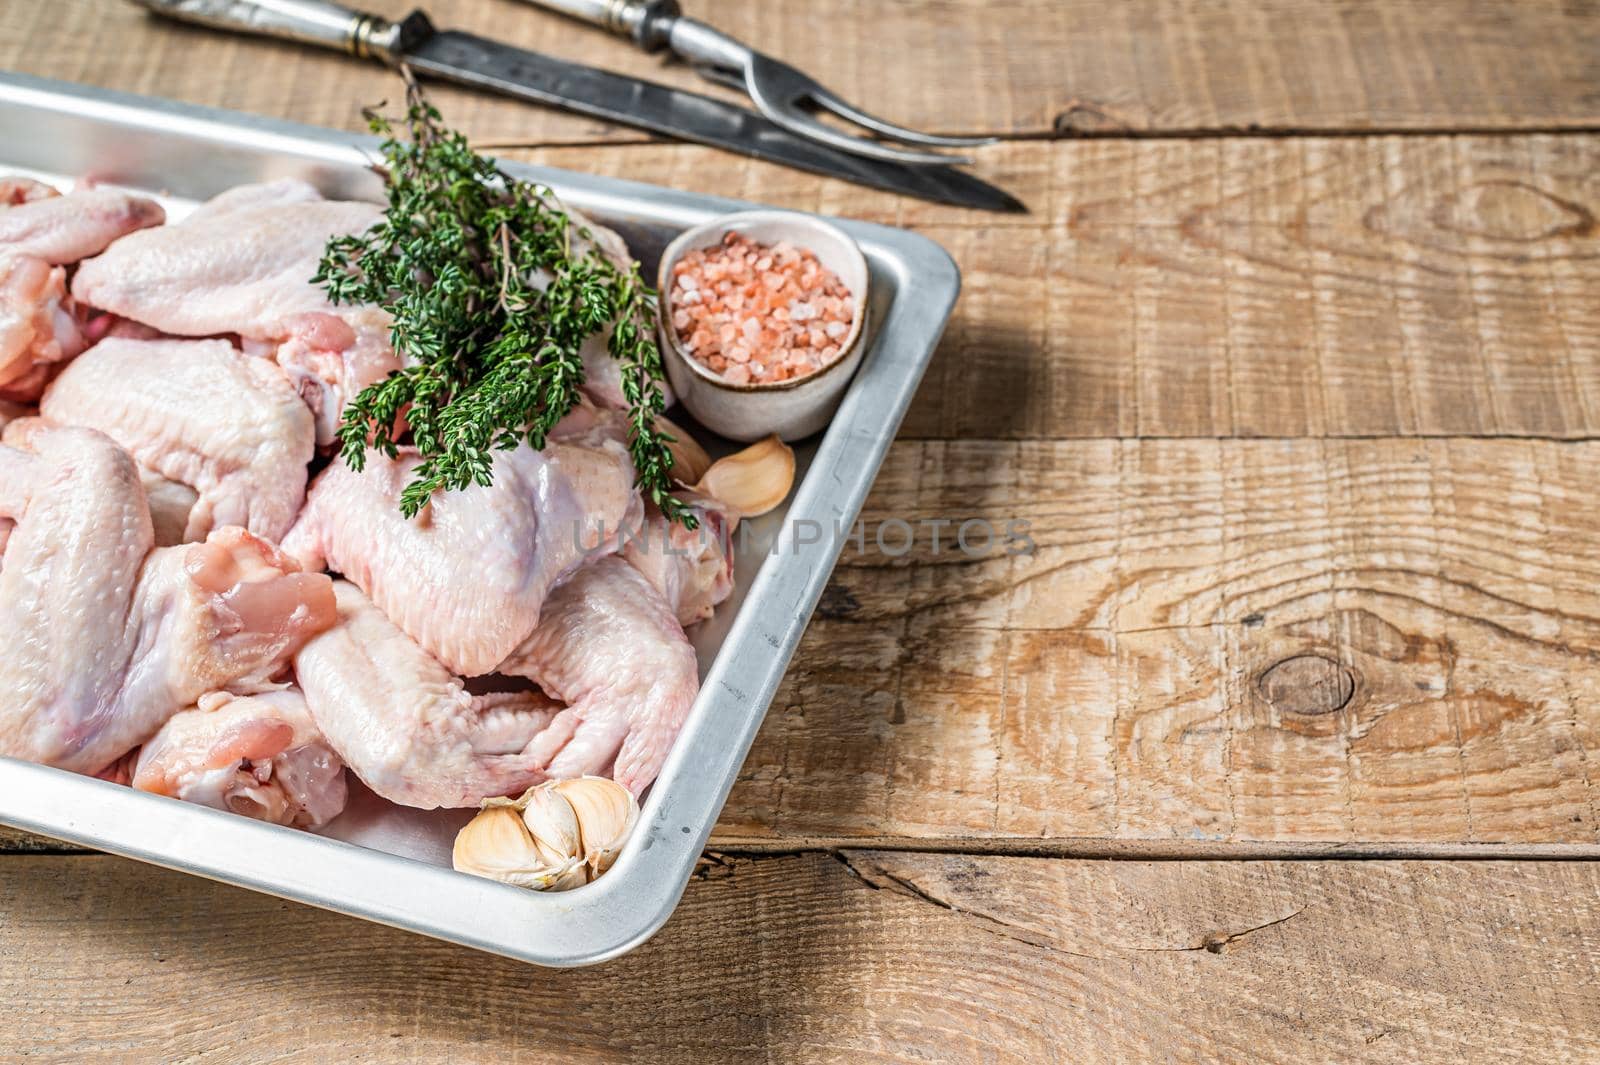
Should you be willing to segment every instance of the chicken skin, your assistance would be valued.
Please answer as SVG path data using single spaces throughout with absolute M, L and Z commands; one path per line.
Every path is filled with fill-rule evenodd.
M 74 318 L 66 294 L 65 269 L 37 257 L 0 252 L 0 398 L 25 401 L 37 398 L 55 365 L 80 353 L 86 343 Z
M 300 828 L 316 829 L 341 813 L 348 798 L 342 763 L 326 744 L 307 711 L 303 695 L 294 688 L 248 696 L 217 692 L 202 696 L 196 706 L 173 716 L 141 750 L 131 774 L 132 787 L 273 823 Z
M 344 407 L 367 386 L 382 380 L 401 365 L 389 342 L 390 316 L 373 307 L 346 307 L 337 314 L 318 312 L 300 315 L 289 322 L 286 338 L 277 346 L 274 357 L 313 414 L 317 445 L 325 447 L 335 443 Z
M 471 677 L 490 672 L 536 627 L 547 591 L 593 554 L 614 551 L 617 530 L 625 523 L 637 525 L 642 509 L 628 452 L 618 436 L 622 422 L 611 415 L 586 412 L 587 425 L 574 428 L 541 452 L 525 446 L 495 455 L 492 484 L 436 494 L 422 513 L 409 521 L 400 512 L 398 498 L 421 460 L 414 449 L 403 448 L 395 460 L 370 452 L 360 474 L 338 460 L 315 481 L 300 517 L 282 547 L 310 570 L 329 568 L 356 584 L 395 624 L 453 673 Z
M 531 678 L 549 695 L 568 704 L 528 748 L 527 754 L 553 779 L 608 773 L 637 796 L 655 779 L 698 693 L 697 657 L 668 603 L 641 573 L 614 555 L 587 564 L 549 595 L 539 627 L 501 666 L 498 672 Z
M 477 806 L 484 798 L 520 792 L 544 778 L 541 766 L 525 752 L 560 708 L 536 692 L 473 695 L 461 680 L 399 630 L 355 585 L 336 581 L 339 624 L 308 642 L 295 658 L 295 673 L 316 726 L 350 769 L 377 794 L 396 803 L 424 809 Z
M 334 311 L 324 292 L 311 281 L 330 237 L 362 232 L 379 219 L 382 208 L 365 202 L 303 199 L 302 183 L 289 183 L 290 196 L 278 195 L 280 189 L 245 186 L 216 197 L 179 223 L 136 234 L 82 264 L 71 286 L 78 301 L 178 336 L 211 336 L 233 332 L 248 340 L 280 340 L 286 335 L 288 322 L 302 314 Z
M 163 222 L 164 210 L 152 201 L 113 190 L 89 187 L 61 197 L 39 182 L 8 179 L 0 183 L 0 398 L 27 401 L 37 398 L 55 365 L 76 355 L 87 345 L 67 294 L 66 268 L 100 252 L 121 236 Z
M 273 181 L 240 185 L 218 194 L 192 210 L 183 220 L 184 225 L 212 221 L 234 212 L 324 201 L 324 198 L 316 188 L 303 180 L 288 178 Z
M 620 555 L 647 579 L 672 609 L 684 628 L 711 617 L 716 606 L 727 598 L 734 586 L 733 530 L 738 519 L 715 500 L 684 495 L 683 499 L 698 522 L 693 531 L 651 507 L 637 536 L 631 530 L 624 535 Z
M 184 543 L 190 514 L 197 501 L 197 494 L 189 486 L 168 480 L 140 464 L 139 473 L 154 527 L 155 545 L 159 548 Z M 33 441 L 37 435 L 52 429 L 52 423 L 37 415 L 25 415 L 6 420 L 0 416 L 5 423 L 0 432 L 0 441 L 7 446 L 25 451 L 35 450 Z M 13 523 L 7 518 L 0 518 L 0 554 L 3 554 L 5 540 Z
M 401 365 L 388 343 L 389 317 L 376 307 L 336 307 L 312 280 L 331 237 L 361 233 L 380 218 L 381 207 L 365 202 L 324 200 L 305 182 L 289 180 L 233 189 L 200 206 L 181 223 L 138 234 L 81 265 L 71 287 L 76 300 L 176 336 L 203 337 L 237 333 L 250 350 L 276 357 L 314 412 L 320 445 L 332 442 L 344 402 Z
M 99 254 L 119 238 L 139 230 L 160 225 L 165 219 L 165 211 L 154 201 L 110 188 L 87 186 L 63 196 L 35 195 L 11 206 L 0 206 L 0 244 L 10 253 L 36 257 L 54 265 L 70 265 Z
M 304 640 L 335 620 L 331 584 L 324 575 L 304 574 L 270 545 L 237 527 L 219 528 L 204 543 L 155 550 L 152 524 L 136 464 L 127 453 L 93 429 L 62 428 L 36 434 L 34 454 L 0 446 L 0 513 L 16 521 L 0 571 L 0 622 L 8 636 L 0 651 L 0 688 L 9 694 L 0 712 L 0 754 L 87 773 L 98 773 L 154 734 L 170 716 L 211 690 L 258 687 L 271 679 Z
M 311 414 L 284 373 L 270 361 L 248 356 L 221 340 L 135 340 L 112 338 L 102 341 L 68 366 L 47 389 L 39 411 L 51 423 L 85 426 L 103 431 L 162 479 L 192 488 L 197 497 L 189 510 L 183 540 L 200 540 L 219 525 L 239 525 L 264 538 L 278 542 L 290 528 L 304 499 L 308 465 L 315 454 L 315 431 Z
M 46 183 L 30 178 L 18 175 L 0 175 L 0 208 L 13 206 L 58 196 L 58 191 Z

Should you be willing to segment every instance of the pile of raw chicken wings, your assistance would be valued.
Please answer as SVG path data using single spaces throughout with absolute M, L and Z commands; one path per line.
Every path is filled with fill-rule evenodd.
M 689 538 L 641 501 L 630 462 L 618 369 L 598 336 L 584 352 L 587 397 L 538 452 L 525 446 L 497 458 L 492 486 L 439 494 L 415 520 L 402 517 L 397 500 L 419 458 L 404 447 L 394 460 L 373 452 L 359 474 L 331 454 L 344 402 L 400 366 L 383 309 L 332 305 L 311 279 L 328 239 L 365 230 L 381 216 L 376 204 L 327 200 L 294 179 L 234 188 L 171 223 L 155 201 L 89 184 L 65 194 L 27 178 L 0 178 L 0 627 L 0 752 L 282 824 L 320 828 L 344 809 L 348 770 L 381 798 L 415 808 L 469 807 L 552 778 L 607 774 L 638 795 L 655 777 L 698 691 L 696 657 L 684 633 L 730 591 L 731 565 L 716 503 L 695 501 L 707 534 Z M 629 254 L 616 236 L 584 220 L 586 237 L 619 262 Z M 619 542 L 618 529 L 652 532 Z

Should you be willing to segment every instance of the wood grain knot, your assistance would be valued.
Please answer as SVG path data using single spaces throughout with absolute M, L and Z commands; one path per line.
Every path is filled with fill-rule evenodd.
M 1466 235 L 1496 240 L 1527 243 L 1560 238 L 1579 238 L 1593 235 L 1597 230 L 1595 214 L 1585 206 L 1524 181 L 1514 180 L 1492 180 L 1479 182 L 1466 188 L 1454 199 L 1443 204 L 1436 218 L 1437 225 Z
M 1285 659 L 1266 669 L 1260 676 L 1258 683 L 1263 698 L 1275 709 L 1285 714 L 1318 715 L 1336 712 L 1346 706 L 1355 692 L 1354 674 L 1334 660 L 1315 654 L 1302 654 Z
M 1058 135 L 1093 134 L 1112 132 L 1125 132 L 1134 128 L 1133 124 L 1105 105 L 1091 101 L 1075 99 L 1069 102 L 1065 109 L 1056 115 L 1053 121 L 1054 130 Z

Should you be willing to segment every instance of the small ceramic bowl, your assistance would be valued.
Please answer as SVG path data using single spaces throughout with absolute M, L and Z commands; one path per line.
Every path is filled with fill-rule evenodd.
M 786 441 L 807 437 L 823 429 L 835 411 L 864 354 L 870 271 L 860 247 L 838 227 L 808 215 L 777 211 L 758 211 L 726 215 L 681 233 L 663 252 L 657 282 L 662 302 L 660 337 L 666 373 L 674 392 L 687 410 L 705 427 L 735 441 L 754 441 L 774 433 Z M 784 241 L 811 251 L 821 264 L 838 276 L 854 301 L 858 312 L 835 360 L 805 377 L 774 382 L 734 384 L 693 358 L 681 346 L 672 325 L 671 287 L 673 266 L 689 251 L 719 244 L 729 231 L 735 231 L 754 241 L 769 245 Z

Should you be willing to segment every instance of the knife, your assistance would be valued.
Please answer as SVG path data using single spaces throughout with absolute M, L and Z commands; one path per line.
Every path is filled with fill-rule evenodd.
M 904 165 L 859 156 L 804 139 L 747 109 L 714 98 L 561 60 L 465 33 L 438 30 L 421 10 L 397 22 L 327 0 L 132 0 L 150 11 L 182 21 L 310 43 L 410 69 L 418 75 L 474 87 L 868 186 L 936 202 L 995 211 L 1026 212 L 1026 206 L 999 188 L 949 166 Z

